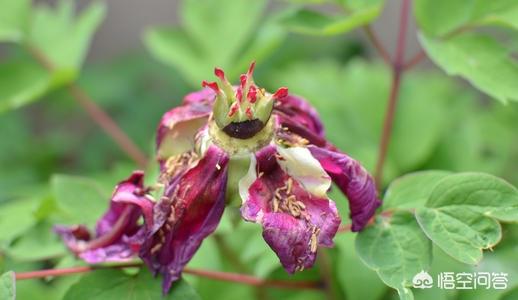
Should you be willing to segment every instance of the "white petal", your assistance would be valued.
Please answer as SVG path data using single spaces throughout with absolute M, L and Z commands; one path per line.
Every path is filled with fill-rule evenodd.
M 257 163 L 256 158 L 254 153 L 250 153 L 250 163 L 249 168 L 247 173 L 239 182 L 239 193 L 243 203 L 248 199 L 249 193 L 249 188 L 257 178 L 256 169 L 256 165 Z
M 320 163 L 315 159 L 307 148 L 303 147 L 296 147 L 284 148 L 281 146 L 277 146 L 277 151 L 283 159 L 278 159 L 278 162 L 283 169 L 287 173 L 296 180 L 303 185 L 305 189 L 314 195 L 320 197 L 326 197 L 326 194 L 331 185 L 331 179 L 322 167 Z

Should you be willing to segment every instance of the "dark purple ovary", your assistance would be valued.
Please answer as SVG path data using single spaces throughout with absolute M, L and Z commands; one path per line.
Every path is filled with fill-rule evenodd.
M 258 119 L 254 119 L 252 120 L 248 120 L 240 122 L 232 122 L 224 127 L 223 130 L 227 135 L 234 138 L 243 139 L 247 139 L 252 137 L 260 131 L 264 127 L 264 123 Z

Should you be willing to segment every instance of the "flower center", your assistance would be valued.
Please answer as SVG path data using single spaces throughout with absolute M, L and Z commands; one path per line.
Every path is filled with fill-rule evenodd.
M 232 86 L 225 76 L 223 70 L 215 67 L 215 75 L 219 78 L 219 83 L 203 81 L 201 86 L 211 88 L 216 94 L 216 98 L 213 109 L 213 119 L 217 126 L 223 133 L 232 138 L 244 140 L 251 139 L 261 132 L 269 122 L 275 100 L 285 97 L 289 91 L 284 87 L 278 89 L 276 93 L 272 94 L 268 93 L 263 89 L 258 87 L 253 80 L 253 73 L 255 66 L 255 62 L 252 62 L 246 74 L 240 75 L 240 83 L 237 87 Z
M 230 155 L 243 154 L 254 152 L 267 145 L 272 141 L 274 134 L 274 118 L 270 118 L 265 125 L 261 125 L 260 129 L 248 138 L 245 139 L 234 137 L 228 133 L 225 129 L 221 129 L 217 124 L 213 115 L 209 122 L 209 135 L 212 141 Z M 239 125 L 230 125 L 233 126 L 241 126 Z M 246 120 L 241 123 L 247 122 Z

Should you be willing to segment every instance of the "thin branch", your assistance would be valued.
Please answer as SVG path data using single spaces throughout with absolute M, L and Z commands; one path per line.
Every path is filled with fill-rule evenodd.
M 374 47 L 385 62 L 386 64 L 390 65 L 391 63 L 390 54 L 389 56 L 388 52 L 383 45 L 379 39 L 377 35 L 370 25 L 367 25 L 363 27 L 363 28 L 368 38 L 373 45 Z
M 421 49 L 421 50 L 406 62 L 403 66 L 403 68 L 405 71 L 412 68 L 418 64 L 424 59 L 427 57 L 427 56 L 424 50 Z
M 340 225 L 339 229 L 338 229 L 337 233 L 343 233 L 350 232 L 351 230 L 352 224 L 346 224 L 344 225 Z
M 147 157 L 134 143 L 115 122 L 101 107 L 97 105 L 85 91 L 76 83 L 73 82 L 68 85 L 68 90 L 71 95 L 85 110 L 93 121 L 101 127 L 118 145 L 124 152 L 142 168 L 145 168 L 147 164 Z M 30 54 L 46 69 L 51 73 L 55 68 L 51 61 L 38 49 L 30 45 L 26 45 Z
M 184 268 L 184 273 L 223 281 L 227 281 L 245 284 L 254 286 L 269 287 L 279 288 L 286 289 L 303 289 L 322 290 L 322 283 L 319 281 L 298 281 L 276 280 L 267 280 L 249 275 L 243 274 L 222 272 L 196 269 Z
M 441 37 L 442 40 L 447 40 L 452 38 L 460 34 L 473 29 L 476 28 L 476 24 L 466 24 L 451 31 Z M 405 63 L 404 62 L 403 69 L 405 70 L 409 69 L 413 67 L 419 63 L 424 59 L 427 57 L 426 53 L 422 48 L 420 51 L 411 58 Z
M 398 37 L 396 51 L 396 56 L 392 65 L 392 81 L 387 108 L 383 125 L 382 133 L 380 141 L 378 156 L 375 172 L 375 179 L 379 190 L 382 185 L 383 168 L 387 153 L 392 131 L 393 123 L 402 75 L 404 71 L 403 65 L 406 41 L 406 37 L 408 22 L 408 17 L 410 4 L 410 0 L 403 0 L 401 8 L 400 20 Z
M 197 269 L 185 268 L 183 272 L 187 274 L 223 281 L 234 282 L 248 285 L 266 287 L 286 289 L 303 289 L 322 290 L 322 283 L 317 281 L 298 281 L 276 280 L 267 280 L 249 275 L 244 274 L 213 271 Z M 101 266 L 82 266 L 58 269 L 51 269 L 16 273 L 16 280 L 22 280 L 39 278 L 43 278 L 51 276 L 64 276 L 72 274 L 84 273 L 102 269 L 117 269 L 134 267 L 138 267 L 142 266 L 142 263 L 131 262 L 122 264 Z

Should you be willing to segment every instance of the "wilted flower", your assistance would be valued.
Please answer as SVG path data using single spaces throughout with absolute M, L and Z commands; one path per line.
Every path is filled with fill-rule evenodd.
M 111 198 L 110 206 L 108 210 L 97 223 L 95 237 L 91 239 L 91 234 L 85 226 L 79 225 L 69 227 L 63 226 L 55 226 L 55 231 L 61 235 L 66 245 L 75 253 L 87 262 L 92 264 L 107 261 L 124 261 L 130 259 L 139 251 L 142 240 L 145 235 L 144 229 L 139 223 L 139 218 L 144 217 L 147 223 L 152 224 L 152 218 L 153 202 L 147 192 L 143 187 L 143 172 L 139 171 L 135 171 L 129 178 L 119 183 L 116 187 Z
M 132 234 L 120 233 L 115 245 L 133 246 L 132 241 L 137 240 L 140 256 L 154 272 L 164 274 L 164 291 L 168 290 L 173 282 L 179 278 L 184 267 L 190 260 L 205 238 L 215 230 L 221 218 L 225 206 L 238 194 L 241 199 L 241 213 L 244 220 L 261 224 L 265 241 L 276 253 L 285 269 L 291 273 L 313 266 L 318 246 L 330 247 L 341 222 L 334 202 L 326 196 L 333 181 L 348 198 L 353 231 L 359 231 L 365 226 L 380 204 L 372 178 L 358 162 L 340 152 L 325 139 L 323 127 L 316 111 L 302 98 L 289 94 L 287 88 L 282 87 L 272 94 L 257 86 L 253 80 L 254 62 L 246 74 L 241 75 L 239 86 L 232 86 L 221 69 L 214 69 L 219 82 L 203 82 L 204 89 L 186 96 L 182 105 L 166 113 L 161 120 L 157 134 L 157 158 L 161 169 L 160 182 L 164 188 L 163 196 L 154 205 L 152 218 L 147 203 L 148 196 L 134 192 L 125 202 L 138 203 L 140 214 L 145 216 L 144 226 L 130 230 Z M 131 238 L 135 235 L 140 237 L 145 229 L 144 239 Z M 104 237 L 98 225 L 98 238 Z M 127 224 L 139 226 L 130 219 Z M 81 257 L 89 256 L 82 252 Z

